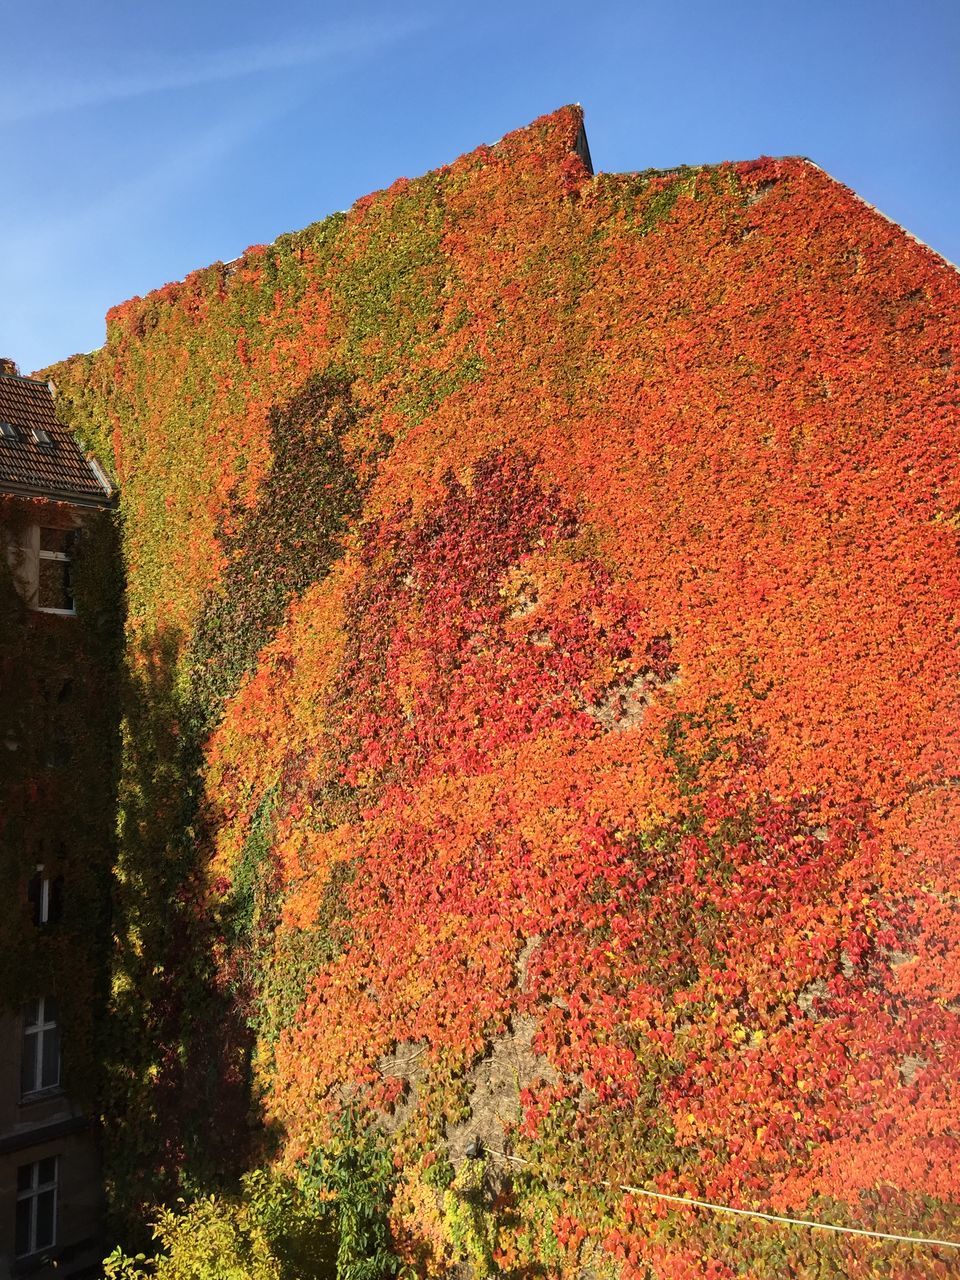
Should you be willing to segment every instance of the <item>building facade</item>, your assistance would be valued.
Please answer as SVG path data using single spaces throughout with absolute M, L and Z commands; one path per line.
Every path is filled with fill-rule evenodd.
M 98 1089 L 98 1009 L 104 1000 L 110 851 L 111 710 L 103 592 L 94 583 L 103 573 L 102 551 L 114 494 L 109 479 L 57 417 L 53 384 L 21 376 L 12 361 L 0 361 L 0 531 L 3 543 L 0 591 L 0 886 L 4 899 L 0 929 L 0 1276 L 77 1276 L 93 1272 L 102 1256 L 102 1199 L 95 1120 Z

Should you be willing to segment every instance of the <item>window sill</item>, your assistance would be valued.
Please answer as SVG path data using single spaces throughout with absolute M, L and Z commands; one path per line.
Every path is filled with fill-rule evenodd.
M 17 1255 L 14 1260 L 11 1274 L 16 1277 L 33 1275 L 43 1268 L 56 1263 L 55 1254 L 58 1245 L 54 1244 L 27 1254 Z
M 55 1085 L 21 1094 L 19 1103 L 21 1107 L 25 1107 L 53 1100 L 64 1095 L 65 1091 L 61 1084 Z
M 76 609 L 64 609 L 46 606 L 40 606 L 36 605 L 32 607 L 35 612 L 65 617 L 76 617 Z

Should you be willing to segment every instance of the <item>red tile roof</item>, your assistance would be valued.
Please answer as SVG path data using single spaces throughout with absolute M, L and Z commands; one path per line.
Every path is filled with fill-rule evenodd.
M 109 481 L 87 459 L 69 430 L 57 420 L 51 386 L 45 382 L 0 371 L 0 493 L 39 495 L 97 505 L 108 505 L 112 497 Z M 13 427 L 13 436 L 2 424 Z

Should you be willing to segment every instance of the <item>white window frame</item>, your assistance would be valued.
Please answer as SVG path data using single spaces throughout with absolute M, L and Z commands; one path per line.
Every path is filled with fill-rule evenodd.
M 32 907 L 34 926 L 42 927 L 62 921 L 64 904 L 64 874 L 54 875 L 46 862 L 36 863 L 34 874 L 28 883 L 28 898 Z M 65 850 L 62 842 L 60 848 L 61 858 Z
M 28 1037 L 38 1037 L 37 1049 L 34 1059 L 33 1081 L 31 1087 L 23 1088 L 21 1094 L 21 1100 L 28 1100 L 34 1097 L 59 1090 L 61 1086 L 61 1059 L 59 1035 L 59 1025 L 55 1018 L 47 1018 L 46 1004 L 49 997 L 37 997 L 38 1015 L 36 1023 L 28 1023 L 24 1016 L 22 1052 L 25 1051 Z M 44 1068 L 46 1055 L 52 1051 L 46 1047 L 51 1038 L 54 1039 L 56 1054 L 56 1081 L 43 1085 Z M 51 1037 L 52 1032 L 57 1033 L 55 1037 Z
M 49 923 L 51 880 L 45 869 L 45 864 L 37 864 L 36 871 L 40 878 L 40 887 L 38 907 L 37 924 L 42 925 Z
M 37 574 L 37 598 L 39 602 L 40 580 L 40 563 L 45 560 L 70 565 L 73 559 L 71 555 L 61 552 L 46 551 L 42 549 L 43 529 L 51 526 L 37 526 L 38 530 L 37 553 L 38 557 Z M 40 612 L 62 616 L 72 617 L 76 615 L 75 603 L 71 608 L 67 609 L 48 606 L 42 606 L 38 603 L 35 607 Z
M 17 1206 L 26 1201 L 30 1201 L 27 1250 L 16 1253 L 18 1259 L 27 1257 L 45 1250 L 55 1247 L 57 1238 L 59 1199 L 59 1156 L 46 1157 L 53 1160 L 53 1179 L 40 1183 L 40 1160 L 34 1161 L 28 1166 L 31 1170 L 31 1186 L 24 1190 L 17 1189 Z M 53 1192 L 53 1210 L 51 1222 L 51 1234 L 48 1240 L 41 1241 L 37 1240 L 38 1216 L 38 1203 L 41 1196 Z

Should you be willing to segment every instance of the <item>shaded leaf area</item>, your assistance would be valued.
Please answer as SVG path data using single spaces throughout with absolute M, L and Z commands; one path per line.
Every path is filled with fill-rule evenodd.
M 382 439 L 369 457 L 347 458 L 344 439 L 358 423 L 348 380 L 334 373 L 312 377 L 284 406 L 269 413 L 272 461 L 252 509 L 237 503 L 222 524 L 227 563 L 221 586 L 207 597 L 191 644 L 173 627 L 136 637 L 128 648 L 118 881 L 108 1122 L 108 1189 L 118 1212 L 116 1227 L 131 1241 L 142 1240 L 151 1205 L 236 1187 L 236 1179 L 268 1141 L 250 1095 L 251 1029 L 261 1022 L 262 951 L 271 946 L 279 908 L 270 846 L 274 797 L 265 797 L 247 839 L 228 900 L 215 914 L 207 911 L 205 814 L 201 807 L 202 736 L 278 626 L 291 599 L 324 575 L 341 552 L 340 537 L 359 509 Z M 323 948 L 308 961 L 310 970 L 328 958 Z
M 268 419 L 271 465 L 252 509 L 236 502 L 222 526 L 223 548 L 228 561 L 221 582 L 203 601 L 187 659 L 198 709 L 207 723 L 216 719 L 223 701 L 232 694 L 282 620 L 288 602 L 324 575 L 342 552 L 342 535 L 359 513 L 372 470 L 360 479 L 361 460 L 347 456 L 344 439 L 356 426 L 358 413 L 347 377 L 329 372 L 312 376 L 284 407 L 271 410 Z
M 182 1193 L 201 1195 L 229 1186 L 250 1163 L 258 1134 L 249 1121 L 249 1047 L 246 1029 L 228 990 L 213 969 L 214 930 L 202 912 L 201 841 L 198 817 L 198 741 L 189 731 L 195 717 L 177 679 L 182 637 L 173 629 L 140 639 L 132 653 L 124 691 L 124 755 L 120 786 L 120 847 L 115 886 L 113 977 L 106 1057 L 109 1101 L 105 1117 L 107 1186 L 115 1212 L 113 1226 L 132 1247 L 144 1244 L 151 1207 L 161 1200 L 171 1203 Z

